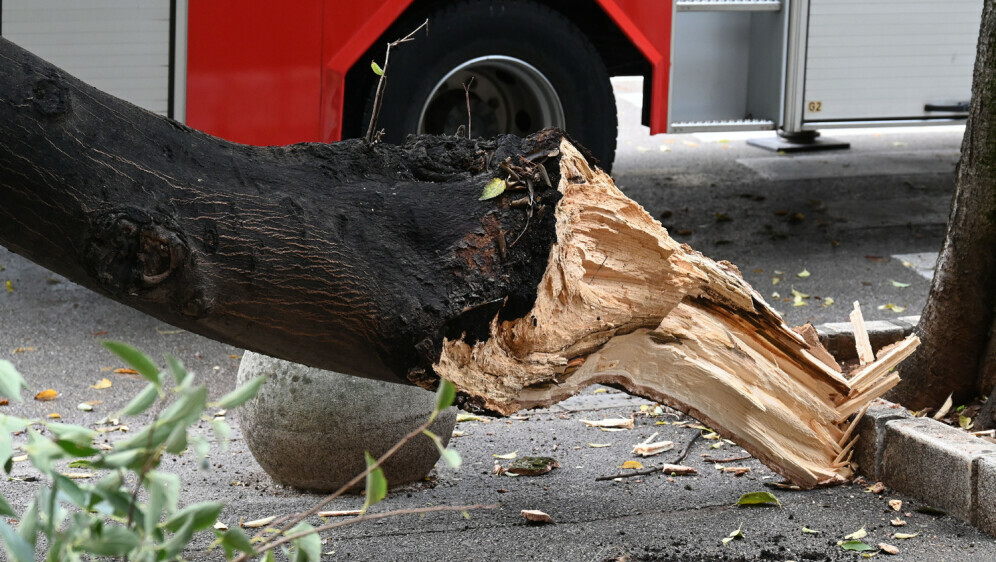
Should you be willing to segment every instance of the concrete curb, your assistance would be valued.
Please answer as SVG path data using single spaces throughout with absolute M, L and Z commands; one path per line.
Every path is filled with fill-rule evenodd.
M 855 445 L 854 459 L 865 476 L 925 502 L 992 535 L 996 535 L 996 445 L 929 418 L 915 418 L 903 407 L 880 399 L 866 413 L 859 423 L 855 433 L 861 437 Z M 849 323 L 833 323 L 817 326 L 821 341 L 839 361 L 856 357 L 853 331 Z M 902 317 L 897 320 L 866 322 L 873 349 L 898 341 L 911 333 L 919 317 Z

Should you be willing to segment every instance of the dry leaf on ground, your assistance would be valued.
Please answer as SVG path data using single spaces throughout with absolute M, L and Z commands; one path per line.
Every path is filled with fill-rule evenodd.
M 47 389 L 42 391 L 35 395 L 34 399 L 38 401 L 49 401 L 53 400 L 58 396 L 58 392 L 53 389 Z
M 112 382 L 106 378 L 102 378 L 96 383 L 89 388 L 91 388 L 100 390 L 109 388 L 112 386 Z
M 878 548 L 890 555 L 898 555 L 900 550 L 896 547 L 887 543 L 878 543 Z

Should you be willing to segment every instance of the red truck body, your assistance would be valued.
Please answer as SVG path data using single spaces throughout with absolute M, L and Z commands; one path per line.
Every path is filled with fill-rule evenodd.
M 281 3 L 264 0 L 215 0 L 190 3 L 188 20 L 187 95 L 186 124 L 236 142 L 265 145 L 307 141 L 331 142 L 341 139 L 347 73 L 361 57 L 410 6 L 413 0 L 367 0 L 348 2 L 333 0 L 289 0 Z M 643 55 L 652 68 L 651 133 L 667 131 L 667 84 L 670 55 L 672 5 L 670 0 L 596 0 L 599 5 Z

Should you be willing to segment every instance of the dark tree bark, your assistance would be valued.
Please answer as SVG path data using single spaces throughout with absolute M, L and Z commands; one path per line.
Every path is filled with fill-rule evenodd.
M 508 157 L 517 169 L 526 169 L 519 156 L 545 157 L 559 145 L 561 134 L 549 132 L 524 140 L 511 137 L 477 142 L 454 138 L 418 138 L 401 147 L 365 144 L 359 141 L 279 147 L 253 147 L 226 142 L 162 118 L 96 90 L 7 41 L 0 38 L 0 244 L 91 289 L 185 329 L 266 354 L 335 371 L 400 382 L 430 371 L 445 335 L 480 334 L 497 310 L 505 317 L 524 314 L 530 308 L 554 238 L 553 213 L 548 211 L 560 195 L 541 181 L 536 183 L 534 215 L 526 228 L 528 208 L 511 208 L 508 197 L 479 202 L 482 188 Z M 560 177 L 555 157 L 545 165 L 553 186 Z
M 889 371 L 918 344 L 914 337 L 881 354 L 846 380 L 809 330 L 792 331 L 743 279 L 733 264 L 712 261 L 669 237 L 666 230 L 557 130 L 487 141 L 420 137 L 400 147 L 352 142 L 260 148 L 236 145 L 193 131 L 95 90 L 0 38 L 0 243 L 98 292 L 185 329 L 255 351 L 330 370 L 433 387 L 441 376 L 457 385 L 462 406 L 506 414 L 559 401 L 594 383 L 608 384 L 689 412 L 804 488 L 843 481 L 853 474 L 854 427 L 868 403 L 896 384 L 900 376 Z M 507 180 L 511 188 L 493 199 L 479 201 L 484 186 L 495 176 Z
M 996 9 L 992 0 L 985 1 L 974 73 L 972 101 L 964 138 L 946 237 L 938 261 L 929 296 L 917 330 L 924 343 L 903 366 L 903 380 L 894 392 L 892 398 L 911 408 L 939 407 L 952 392 L 956 403 L 963 403 L 977 396 L 990 394 L 996 381 L 996 357 L 994 323 L 996 319 Z

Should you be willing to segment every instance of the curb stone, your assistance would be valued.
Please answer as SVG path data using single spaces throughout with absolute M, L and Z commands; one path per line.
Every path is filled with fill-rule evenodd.
M 996 445 L 929 418 L 915 418 L 902 406 L 878 399 L 859 422 L 856 433 L 861 436 L 855 446 L 854 458 L 861 474 L 920 500 L 968 523 L 991 535 L 996 536 Z M 821 342 L 839 360 L 854 359 L 856 355 L 853 330 L 850 323 L 830 323 L 816 326 Z M 920 317 L 910 316 L 888 321 L 873 321 L 865 323 L 874 350 L 900 340 L 912 333 Z

